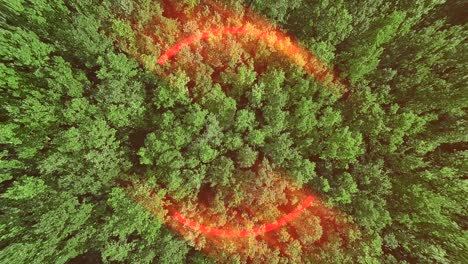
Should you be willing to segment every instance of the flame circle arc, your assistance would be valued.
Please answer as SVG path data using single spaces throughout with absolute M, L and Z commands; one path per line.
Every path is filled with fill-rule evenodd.
M 314 200 L 313 196 L 309 196 L 291 212 L 283 217 L 275 221 L 265 225 L 258 227 L 250 229 L 240 230 L 228 230 L 216 228 L 208 227 L 200 224 L 196 222 L 185 217 L 178 212 L 173 215 L 173 218 L 182 224 L 196 231 L 209 235 L 225 237 L 239 237 L 256 236 L 274 230 L 283 226 L 292 221 L 308 207 L 309 207 Z

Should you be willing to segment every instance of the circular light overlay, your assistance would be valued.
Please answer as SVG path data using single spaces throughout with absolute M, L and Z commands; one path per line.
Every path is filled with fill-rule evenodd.
M 318 75 L 318 71 L 310 67 L 315 67 L 323 70 L 323 64 L 319 62 L 316 58 L 307 52 L 305 52 L 283 36 L 278 36 L 274 33 L 253 29 L 241 27 L 226 27 L 214 29 L 190 36 L 184 39 L 173 46 L 158 58 L 158 63 L 161 65 L 165 64 L 168 60 L 177 54 L 183 48 L 195 42 L 214 36 L 230 34 L 241 34 L 253 36 L 257 38 L 272 42 L 277 46 L 285 50 L 290 55 L 299 54 L 306 58 L 306 62 L 310 64 L 305 66 L 307 71 L 320 80 L 320 76 Z M 185 217 L 177 211 L 171 216 L 180 223 L 196 231 L 209 235 L 224 237 L 239 237 L 256 236 L 273 230 L 283 226 L 295 219 L 300 214 L 314 201 L 314 197 L 310 195 L 291 212 L 278 220 L 262 226 L 250 229 L 240 230 L 229 230 L 207 227 Z
M 308 196 L 297 208 L 285 216 L 275 221 L 265 225 L 258 227 L 250 229 L 240 230 L 228 230 L 208 227 L 197 223 L 191 220 L 186 218 L 182 215 L 180 213 L 176 212 L 173 216 L 177 221 L 186 226 L 194 230 L 205 234 L 224 237 L 237 237 L 256 236 L 273 230 L 283 226 L 293 220 L 302 212 L 312 203 L 314 199 L 312 196 Z
M 214 29 L 197 34 L 191 36 L 186 38 L 175 45 L 168 50 L 158 59 L 158 63 L 162 65 L 169 59 L 175 55 L 183 48 L 195 42 L 214 36 L 232 34 L 240 34 L 253 36 L 259 39 L 270 41 L 274 41 L 275 44 L 283 45 L 290 54 L 295 54 L 299 52 L 299 48 L 291 43 L 288 43 L 284 37 L 278 38 L 275 34 L 255 29 L 249 29 L 242 27 L 227 27 L 221 28 Z

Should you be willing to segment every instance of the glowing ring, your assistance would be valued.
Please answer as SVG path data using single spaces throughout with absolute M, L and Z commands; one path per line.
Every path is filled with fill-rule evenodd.
M 194 230 L 205 234 L 224 237 L 239 237 L 254 236 L 262 234 L 273 230 L 283 226 L 294 219 L 308 207 L 312 203 L 314 199 L 312 196 L 308 196 L 297 208 L 285 216 L 269 224 L 254 228 L 250 229 L 242 230 L 228 230 L 213 228 L 208 227 L 197 223 L 191 220 L 184 217 L 180 213 L 176 212 L 173 216 L 177 221 L 186 226 Z
M 169 59 L 177 54 L 183 48 L 195 42 L 214 36 L 229 34 L 241 34 L 253 36 L 264 40 L 271 41 L 287 49 L 289 53 L 293 55 L 299 53 L 300 49 L 296 46 L 288 41 L 283 37 L 277 37 L 275 34 L 269 33 L 255 29 L 248 29 L 241 27 L 227 27 L 223 28 L 213 29 L 208 31 L 193 35 L 179 42 L 168 50 L 158 58 L 158 62 L 161 66 Z M 283 226 L 296 218 L 301 213 L 312 203 L 314 199 L 312 196 L 308 196 L 297 208 L 285 216 L 269 224 L 251 229 L 241 230 L 229 230 L 207 227 L 185 217 L 178 212 L 174 213 L 172 217 L 182 224 L 194 230 L 205 234 L 224 237 L 237 237 L 256 236 L 273 230 Z
M 242 27 L 227 27 L 221 28 L 214 29 L 190 36 L 181 41 L 172 47 L 159 57 L 158 62 L 161 65 L 165 63 L 169 59 L 175 55 L 183 48 L 195 42 L 214 36 L 230 34 L 240 34 L 253 36 L 259 39 L 273 41 L 278 44 L 283 45 L 291 54 L 295 54 L 299 52 L 299 48 L 294 45 L 290 43 L 283 37 L 277 37 L 274 33 L 270 33 L 263 31 L 255 29 L 249 29 Z

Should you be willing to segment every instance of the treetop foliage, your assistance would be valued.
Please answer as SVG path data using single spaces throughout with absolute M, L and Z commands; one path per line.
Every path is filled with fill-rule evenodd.
M 223 1 L 183 0 L 0 1 L 0 263 L 465 263 L 468 258 L 466 187 L 467 156 L 466 109 L 467 24 L 461 10 L 467 9 L 459 0 L 380 1 L 227 0 Z M 166 50 L 188 36 L 214 28 L 233 26 L 252 26 L 252 16 L 266 32 L 279 28 L 346 81 L 347 90 L 343 95 L 329 88 L 329 82 L 316 79 L 265 41 L 239 35 L 214 37 L 188 45 L 163 66 L 157 60 Z M 318 200 L 299 220 L 266 235 L 235 242 L 178 230 L 169 217 L 174 208 L 211 226 L 235 229 L 250 228 L 279 218 L 300 203 L 306 191 Z

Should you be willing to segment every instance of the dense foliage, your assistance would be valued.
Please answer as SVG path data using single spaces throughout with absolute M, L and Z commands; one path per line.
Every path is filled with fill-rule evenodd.
M 466 85 L 468 57 L 466 6 L 455 0 L 382 1 L 231 0 L 212 2 L 189 0 L 177 1 L 135 0 L 78 1 L 2 0 L 0 4 L 0 263 L 7 263 L 302 263 L 467 263 L 467 156 L 466 109 L 468 102 Z M 329 214 L 308 214 L 308 228 L 298 225 L 277 232 L 278 240 L 288 246 L 282 251 L 268 251 L 262 243 L 252 239 L 246 252 L 231 252 L 213 257 L 166 226 L 165 199 L 184 202 L 184 213 L 201 213 L 200 201 L 204 202 L 204 215 L 216 214 L 219 226 L 236 218 L 230 212 L 244 208 L 256 208 L 273 220 L 282 213 L 276 206 L 299 203 L 284 193 L 290 187 L 273 181 L 269 174 L 281 172 L 281 178 L 299 188 L 311 190 L 322 201 L 321 206 L 341 213 Z M 159 55 L 185 37 L 215 27 L 241 25 L 255 13 L 262 15 L 272 25 L 281 28 L 347 80 L 347 92 L 338 93 L 303 70 L 267 44 L 248 37 L 226 36 L 196 43 L 181 51 L 172 62 L 162 66 L 156 64 Z M 241 215 L 241 223 L 259 224 L 261 220 L 250 212 Z M 147 197 L 153 210 L 134 197 Z

